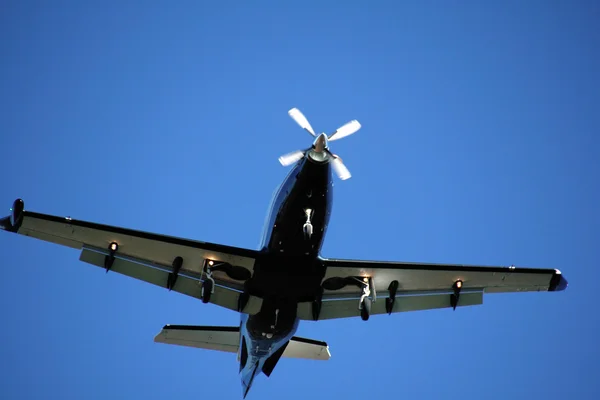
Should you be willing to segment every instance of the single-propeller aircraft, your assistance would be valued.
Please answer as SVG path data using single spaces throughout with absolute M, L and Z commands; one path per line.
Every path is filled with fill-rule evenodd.
M 240 326 L 225 327 L 216 326 L 165 325 L 155 337 L 155 342 L 237 353 L 244 399 L 258 372 L 270 376 L 281 357 L 328 360 L 330 355 L 327 343 L 295 336 L 300 320 L 313 321 L 360 316 L 365 322 L 371 315 L 478 305 L 483 304 L 483 293 L 558 291 L 566 289 L 568 283 L 559 270 L 507 267 L 356 260 L 324 258 L 320 253 L 330 218 L 332 205 L 333 171 L 343 181 L 351 176 L 341 159 L 330 151 L 329 143 L 348 136 L 362 128 L 357 120 L 350 121 L 331 134 L 316 133 L 302 113 L 294 107 L 288 114 L 314 138 L 312 146 L 280 157 L 278 161 L 285 166 L 294 165 L 273 196 L 259 249 L 253 250 L 145 232 L 27 211 L 21 198 L 15 201 L 10 216 L 0 219 L 0 229 L 78 249 L 81 261 L 177 292 L 238 312 L 240 316 Z

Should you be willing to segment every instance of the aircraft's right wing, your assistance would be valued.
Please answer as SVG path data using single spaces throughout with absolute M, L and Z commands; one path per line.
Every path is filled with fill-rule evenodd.
M 361 315 L 359 307 L 361 296 L 366 292 L 373 301 L 369 315 L 467 306 L 483 304 L 484 293 L 534 292 L 547 291 L 558 291 L 566 289 L 568 283 L 559 270 L 534 268 L 473 266 L 454 264 L 436 264 L 355 260 L 321 259 L 326 271 L 322 284 L 324 292 L 321 310 L 318 319 L 329 319 L 355 317 Z M 299 319 L 315 320 L 311 303 L 301 303 L 298 308 Z

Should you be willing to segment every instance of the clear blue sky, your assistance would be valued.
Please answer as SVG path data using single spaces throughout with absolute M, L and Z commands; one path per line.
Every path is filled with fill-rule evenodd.
M 6 213 L 15 198 L 22 197 L 28 210 L 236 246 L 256 248 L 271 194 L 288 171 L 277 162 L 278 155 L 310 145 L 312 139 L 287 116 L 288 108 L 300 107 L 317 131 L 330 131 L 354 117 L 364 126 L 356 135 L 332 144 L 354 175 L 346 182 L 336 181 L 332 221 L 322 253 L 329 257 L 559 268 L 571 283 L 566 292 L 489 295 L 479 307 L 377 317 L 303 324 L 299 335 L 329 342 L 332 358 L 327 363 L 283 359 L 270 378 L 260 376 L 248 397 L 253 399 L 472 398 L 499 399 L 599 399 L 600 313 L 598 306 L 600 142 L 600 3 L 593 1 L 403 1 L 208 2 L 84 1 L 3 1 L 0 16 L 0 115 L 2 187 L 0 197 Z M 0 399 L 155 399 L 242 398 L 235 355 L 183 348 L 152 343 L 163 324 L 237 325 L 236 313 L 78 262 L 78 251 L 0 232 L 2 267 L 0 350 Z

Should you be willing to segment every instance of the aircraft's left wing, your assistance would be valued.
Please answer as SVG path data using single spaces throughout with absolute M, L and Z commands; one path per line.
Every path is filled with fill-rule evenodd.
M 26 211 L 22 200 L 18 199 L 13 205 L 11 216 L 0 219 L 0 229 L 80 250 L 80 260 L 90 264 L 181 293 L 198 298 L 202 297 L 202 284 L 207 278 L 207 266 L 211 266 L 214 289 L 209 301 L 220 306 L 237 311 L 244 281 L 250 278 L 258 252 L 254 250 L 240 248 L 180 238 L 78 220 Z M 255 314 L 260 308 L 262 299 L 251 296 L 246 303 L 242 311 L 249 314 Z
M 566 289 L 568 283 L 559 270 L 534 268 L 478 266 L 454 264 L 432 264 L 420 263 L 330 259 L 321 258 L 326 271 L 322 284 L 324 291 L 321 308 L 318 319 L 329 319 L 353 317 L 361 315 L 360 303 L 361 297 L 366 294 L 371 299 L 369 315 L 433 309 L 450 308 L 482 304 L 484 293 L 559 291 Z M 302 303 L 298 309 L 299 319 L 315 320 L 311 303 Z

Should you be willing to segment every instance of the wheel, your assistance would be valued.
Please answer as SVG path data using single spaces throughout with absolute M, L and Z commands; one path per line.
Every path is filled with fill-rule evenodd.
M 202 283 L 202 288 L 201 299 L 203 303 L 207 303 L 211 300 L 210 299 L 212 292 L 213 287 L 213 283 L 211 280 L 207 279 Z
M 362 302 L 361 313 L 361 317 L 363 321 L 367 321 L 369 319 L 371 308 L 371 299 L 367 298 L 365 298 Z

